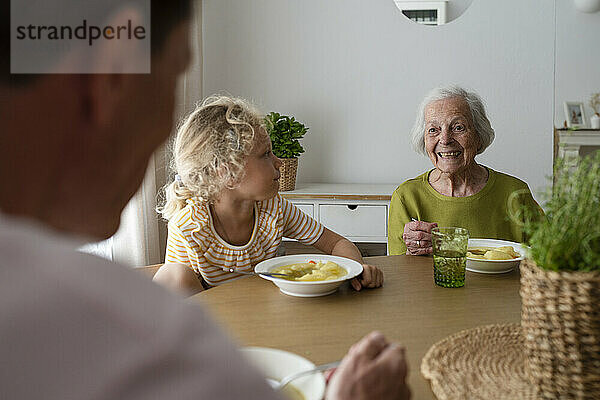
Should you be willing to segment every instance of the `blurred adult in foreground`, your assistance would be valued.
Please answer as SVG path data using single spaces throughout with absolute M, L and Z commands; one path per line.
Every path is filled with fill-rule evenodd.
M 152 1 L 152 74 L 109 74 L 20 76 L 9 74 L 9 35 L 1 36 L 0 115 L 1 132 L 0 155 L 0 350 L 4 367 L 0 369 L 0 399 L 254 399 L 266 400 L 280 398 L 242 358 L 229 340 L 199 306 L 186 303 L 123 266 L 74 251 L 83 241 L 107 238 L 117 230 L 120 213 L 142 181 L 149 158 L 171 131 L 176 79 L 189 62 L 189 51 L 187 46 L 189 1 L 181 0 L 169 2 Z M 388 399 L 408 398 L 404 349 L 389 342 L 380 334 L 374 333 L 364 338 L 350 351 L 331 380 L 327 395 L 329 399 L 373 399 L 367 385 L 377 382 L 377 398 Z M 112 22 L 130 19 L 139 20 L 136 8 L 129 3 L 115 0 L 102 2 Z M 99 60 L 120 69 L 119 45 L 99 48 Z M 56 12 L 89 3 L 61 0 L 52 3 Z M 10 27 L 8 2 L 0 13 L 3 27 Z M 56 66 L 69 61 L 70 54 L 56 60 Z
M 516 215 L 522 207 L 540 210 L 526 183 L 517 178 L 494 170 L 475 162 L 476 155 L 483 153 L 494 140 L 495 133 L 487 117 L 483 102 L 477 94 L 455 86 L 437 88 L 430 91 L 421 103 L 412 132 L 412 143 L 416 152 L 429 156 L 434 168 L 401 184 L 394 192 L 391 199 L 388 232 L 388 250 L 390 254 L 424 255 L 432 253 L 431 229 L 437 226 L 453 226 L 467 228 L 472 238 L 493 238 L 519 242 L 523 241 L 523 233 L 519 224 L 510 218 L 510 214 Z

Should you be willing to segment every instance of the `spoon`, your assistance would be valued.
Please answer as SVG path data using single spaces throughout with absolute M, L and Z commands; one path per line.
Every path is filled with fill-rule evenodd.
M 312 369 L 299 372 L 288 375 L 278 381 L 278 380 L 270 378 L 266 378 L 267 381 L 275 391 L 279 391 L 292 381 L 298 378 L 318 372 L 330 369 L 339 366 L 341 361 L 337 361 L 329 363 L 320 365 Z
M 246 275 L 261 275 L 273 277 L 291 277 L 291 275 L 287 274 L 280 273 L 276 273 L 262 272 L 258 273 L 256 272 L 240 271 L 233 268 L 229 268 L 228 271 L 232 273 L 236 273 Z

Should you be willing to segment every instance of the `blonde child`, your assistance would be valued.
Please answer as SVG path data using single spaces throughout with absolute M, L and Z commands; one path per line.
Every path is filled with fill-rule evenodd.
M 238 271 L 251 271 L 257 263 L 275 256 L 283 236 L 295 239 L 302 243 L 313 246 L 326 253 L 345 257 L 364 263 L 361 254 L 353 243 L 324 227 L 278 195 L 281 161 L 272 153 L 271 143 L 265 129 L 263 116 L 243 99 L 214 96 L 208 98 L 188 116 L 179 129 L 174 144 L 172 165 L 176 175 L 174 181 L 165 188 L 166 203 L 158 210 L 168 222 L 168 239 L 165 263 L 155 275 L 154 281 L 176 290 L 193 293 L 243 277 Z M 354 289 L 381 287 L 384 273 L 376 267 L 364 264 L 363 274 L 350 282 Z

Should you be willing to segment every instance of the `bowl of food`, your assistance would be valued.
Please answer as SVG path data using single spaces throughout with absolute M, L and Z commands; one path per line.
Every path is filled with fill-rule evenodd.
M 519 265 L 520 261 L 524 259 L 526 247 L 518 243 L 509 241 L 495 239 L 470 238 L 468 244 L 466 268 L 469 271 L 474 272 L 491 274 L 506 273 L 511 271 Z
M 308 360 L 298 355 L 283 350 L 261 347 L 245 347 L 240 349 L 242 355 L 264 375 L 266 379 L 278 381 L 285 377 L 298 372 L 309 370 L 315 368 L 314 364 Z M 291 382 L 282 389 L 282 394 L 287 398 L 291 400 L 320 400 L 324 397 L 326 384 L 322 373 L 317 372 L 310 375 L 297 378 Z
M 261 262 L 255 266 L 255 273 L 279 273 L 286 274 L 286 277 L 278 277 L 259 275 L 264 279 L 269 280 L 279 287 L 281 292 L 288 295 L 300 297 L 314 297 L 327 295 L 335 292 L 342 283 L 357 276 L 362 273 L 363 269 L 362 265 L 356 261 L 343 257 L 315 254 L 306 254 L 302 255 L 292 255 L 272 258 Z

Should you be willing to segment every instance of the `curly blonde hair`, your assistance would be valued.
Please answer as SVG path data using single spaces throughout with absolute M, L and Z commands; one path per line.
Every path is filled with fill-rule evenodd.
M 208 202 L 213 202 L 224 188 L 235 188 L 243 178 L 246 159 L 252 149 L 257 128 L 265 128 L 264 116 L 252 105 L 244 99 L 218 95 L 214 95 L 207 98 L 190 114 L 180 124 L 172 146 L 172 157 L 170 167 L 175 179 L 164 187 L 164 205 L 156 209 L 167 221 L 186 205 L 187 200 L 193 198 Z

